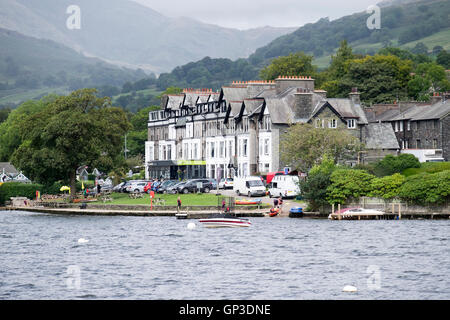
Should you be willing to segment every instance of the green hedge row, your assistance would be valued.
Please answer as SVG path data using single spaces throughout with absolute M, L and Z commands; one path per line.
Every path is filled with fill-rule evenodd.
M 36 196 L 36 192 L 37 190 L 41 191 L 43 188 L 43 186 L 39 184 L 27 184 L 16 182 L 9 182 L 1 185 L 0 188 L 0 205 L 4 205 L 6 201 L 9 201 L 11 197 L 26 197 L 33 200 Z
M 30 199 L 35 199 L 36 195 L 36 191 L 40 191 L 41 195 L 46 194 L 50 194 L 54 195 L 61 194 L 60 188 L 68 184 L 61 181 L 56 182 L 49 186 L 45 186 L 40 184 L 27 184 L 16 182 L 9 182 L 5 183 L 0 186 L 0 205 L 4 205 L 5 201 L 9 201 L 11 197 L 26 197 Z M 76 191 L 80 192 L 82 187 L 81 182 L 77 182 L 76 187 Z M 88 184 L 84 184 L 84 187 L 89 189 L 94 187 L 94 185 Z

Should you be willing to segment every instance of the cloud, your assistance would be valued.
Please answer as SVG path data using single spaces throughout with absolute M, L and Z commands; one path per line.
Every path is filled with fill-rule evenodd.
M 157 11 L 167 16 L 174 17 L 186 16 L 204 22 L 232 28 L 245 29 L 269 25 L 274 27 L 301 26 L 307 23 L 315 22 L 321 18 L 326 17 L 333 19 L 358 12 L 364 11 L 371 5 L 376 4 L 379 0 L 351 0 L 347 1 L 325 0 L 306 1 L 304 0 L 227 0 L 229 1 L 217 0 L 131 0 L 144 4 Z

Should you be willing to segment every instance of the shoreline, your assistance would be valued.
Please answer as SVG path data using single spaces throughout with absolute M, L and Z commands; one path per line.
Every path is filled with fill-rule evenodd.
M 158 208 L 152 210 L 140 208 L 142 210 L 130 209 L 119 209 L 107 208 L 108 204 L 101 208 L 90 208 L 88 207 L 84 209 L 71 207 L 61 208 L 52 208 L 41 206 L 19 207 L 8 206 L 6 207 L 0 207 L 0 211 L 21 211 L 62 215 L 110 216 L 125 216 L 158 217 L 174 217 L 179 212 L 175 210 L 158 210 Z M 446 220 L 450 219 L 450 213 L 402 213 L 400 219 L 398 219 L 398 214 L 386 213 L 382 216 L 378 216 L 368 217 L 360 219 L 356 216 L 352 219 L 342 219 L 342 221 L 351 220 L 441 220 Z M 180 210 L 180 213 L 187 213 L 187 219 L 196 219 L 207 218 L 209 215 L 217 213 L 217 210 L 192 210 L 192 206 Z M 236 210 L 235 214 L 239 217 L 268 217 L 267 210 L 263 209 L 247 209 L 241 210 Z M 286 217 L 301 219 L 328 219 L 328 214 L 316 212 L 304 212 L 303 215 L 297 217 L 284 214 L 272 218 L 288 218 Z

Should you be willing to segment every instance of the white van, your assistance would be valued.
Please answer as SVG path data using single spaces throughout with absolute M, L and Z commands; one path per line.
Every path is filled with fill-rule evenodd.
M 297 197 L 300 193 L 299 183 L 299 179 L 297 176 L 283 175 L 279 175 L 274 177 L 269 185 L 269 197 L 276 197 L 291 198 Z
M 235 177 L 233 187 L 234 192 L 238 195 L 246 195 L 250 197 L 253 196 L 266 196 L 266 189 L 260 177 L 256 176 L 247 176 L 245 177 Z

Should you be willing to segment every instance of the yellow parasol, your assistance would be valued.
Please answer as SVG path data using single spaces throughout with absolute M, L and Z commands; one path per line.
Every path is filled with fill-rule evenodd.
M 69 195 L 70 193 L 70 187 L 66 186 L 62 186 L 60 189 L 60 191 L 69 191 Z

